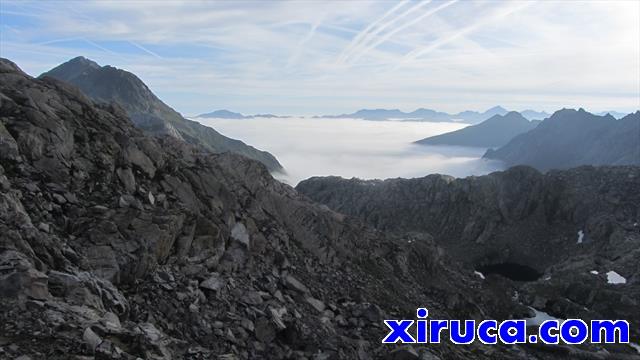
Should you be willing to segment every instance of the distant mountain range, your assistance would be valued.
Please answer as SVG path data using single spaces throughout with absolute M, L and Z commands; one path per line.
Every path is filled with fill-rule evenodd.
M 488 119 L 496 115 L 505 115 L 510 111 L 500 106 L 495 106 L 483 112 L 473 111 L 468 110 L 453 114 L 430 109 L 420 108 L 411 112 L 406 112 L 396 109 L 362 109 L 350 114 L 330 115 L 315 116 L 315 118 L 350 118 L 377 121 L 387 121 L 391 120 L 408 121 L 435 122 L 451 122 L 455 121 L 476 124 Z M 529 120 L 542 120 L 549 117 L 549 113 L 542 111 L 528 110 L 524 110 L 519 112 L 523 117 Z M 614 111 L 598 113 L 602 115 L 610 114 L 617 119 L 624 117 L 626 114 Z
M 238 140 L 232 139 L 224 136 L 212 128 L 187 119 L 163 102 L 134 74 L 111 66 L 100 66 L 95 62 L 83 57 L 77 57 L 39 76 L 50 77 L 75 85 L 85 94 L 97 102 L 109 103 L 114 102 L 123 108 L 136 126 L 148 133 L 154 135 L 169 135 L 193 144 L 197 144 L 213 152 L 234 152 L 259 161 L 266 165 L 269 170 L 281 170 L 282 167 L 274 156 L 267 152 L 261 151 Z
M 550 114 L 544 111 L 526 110 L 524 110 L 519 112 L 523 117 L 529 120 L 542 120 L 550 116 Z
M 504 146 L 494 150 L 488 150 L 484 156 L 485 158 L 501 160 L 508 166 L 521 165 L 529 165 L 543 171 L 554 169 L 562 169 L 585 165 L 640 165 L 640 110 L 628 115 L 617 121 L 612 115 L 598 116 L 582 110 L 562 109 L 543 121 L 534 129 L 516 136 Z
M 417 144 L 426 145 L 448 145 L 491 148 L 499 147 L 506 144 L 517 135 L 524 133 L 536 127 L 541 122 L 538 120 L 530 121 L 517 112 L 509 112 L 504 115 L 495 115 L 488 119 L 478 124 L 469 126 L 459 130 L 431 137 L 416 141 Z
M 495 106 L 483 112 L 471 111 L 465 111 L 454 114 L 429 109 L 421 108 L 408 113 L 397 109 L 387 110 L 389 109 L 363 109 L 351 114 L 332 115 L 316 116 L 319 118 L 352 118 L 376 121 L 394 120 L 409 121 L 442 122 L 446 122 L 457 121 L 475 124 L 483 121 L 497 115 L 504 115 L 508 113 L 508 110 L 500 106 Z M 547 113 L 530 110 L 526 110 L 520 113 L 526 118 L 530 120 L 540 120 L 550 116 Z
M 289 116 L 281 116 L 270 114 L 265 114 L 245 115 L 227 110 L 223 109 L 222 110 L 218 110 L 208 113 L 204 113 L 196 116 L 196 118 L 209 118 L 232 119 L 243 119 L 264 118 L 289 118 Z
M 617 119 L 620 119 L 628 115 L 627 113 L 624 113 L 616 111 L 605 111 L 597 113 L 596 113 L 597 115 L 604 116 L 608 114 L 612 116 Z

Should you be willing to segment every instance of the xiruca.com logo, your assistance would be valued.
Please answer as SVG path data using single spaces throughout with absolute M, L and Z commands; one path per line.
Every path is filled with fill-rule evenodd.
M 390 331 L 381 342 L 386 344 L 405 343 L 438 344 L 446 338 L 454 344 L 469 344 L 475 341 L 490 345 L 499 343 L 508 344 L 534 343 L 555 344 L 581 344 L 586 342 L 611 344 L 616 343 L 629 344 L 629 323 L 625 320 L 592 320 L 588 323 L 580 319 L 573 319 L 561 320 L 555 319 L 544 321 L 539 327 L 537 333 L 528 335 L 526 320 L 508 320 L 500 322 L 496 320 L 485 320 L 478 322 L 474 320 L 427 320 L 429 313 L 426 308 L 418 308 L 416 312 L 417 320 L 383 320 Z

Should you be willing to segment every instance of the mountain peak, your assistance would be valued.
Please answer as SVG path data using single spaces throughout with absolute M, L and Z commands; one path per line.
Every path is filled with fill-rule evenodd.
M 487 110 L 486 113 L 495 112 L 501 113 L 505 113 L 509 111 L 503 107 L 498 105 L 499 106 L 495 106 Z
M 551 115 L 550 119 L 553 119 L 565 116 L 569 116 L 573 114 L 576 114 L 578 111 L 572 108 L 563 108 L 561 109 L 556 111 Z
M 503 115 L 503 117 L 508 118 L 524 118 L 519 112 L 515 111 L 509 111 L 509 112 Z
M 63 65 L 68 63 L 71 64 L 77 64 L 88 65 L 93 67 L 98 68 L 101 66 L 96 62 L 83 56 L 78 56 L 76 57 L 71 59 L 65 63 L 63 63 Z
M 98 70 L 102 68 L 99 64 L 82 56 L 78 56 L 69 60 L 42 74 L 39 77 L 49 76 L 55 78 L 68 82 L 72 82 L 73 79 L 86 75 L 91 72 Z
M 219 109 L 221 110 L 216 110 L 212 112 L 200 114 L 195 117 L 202 118 L 214 118 L 235 119 L 243 119 L 248 117 L 240 113 L 233 112 L 225 109 Z
M 83 56 L 78 56 L 73 58 L 55 68 L 62 68 L 87 69 L 98 69 L 103 68 L 98 63 L 94 61 Z
M 505 114 L 495 114 L 488 119 L 478 124 L 469 126 L 459 130 L 423 139 L 415 142 L 424 145 L 441 145 L 464 146 L 487 148 L 499 147 L 508 143 L 513 137 L 526 132 L 534 128 L 537 124 L 526 119 L 518 112 L 512 111 Z
M 486 158 L 501 160 L 508 166 L 520 165 L 520 164 L 532 166 L 540 170 L 561 169 L 585 165 L 638 165 L 639 154 L 640 148 L 636 146 L 639 122 L 632 122 L 616 121 L 612 115 L 602 116 L 593 114 L 581 108 L 577 110 L 564 108 L 556 112 L 550 117 L 541 122 L 536 128 L 520 136 L 514 138 L 506 145 L 492 152 L 485 154 Z
M 508 123 L 519 122 L 527 123 L 531 122 L 520 113 L 516 111 L 510 111 L 504 114 L 497 114 L 492 116 L 488 119 L 483 122 L 501 122 Z
M 48 76 L 75 85 L 86 95 L 97 102 L 109 103 L 114 102 L 121 106 L 135 125 L 151 135 L 169 135 L 180 140 L 200 145 L 204 148 L 213 152 L 235 152 L 262 162 L 271 170 L 279 170 L 283 168 L 272 155 L 266 152 L 258 150 L 238 140 L 227 138 L 213 129 L 187 119 L 159 99 L 138 76 L 128 71 L 107 65 L 101 66 L 95 62 L 81 56 L 70 60 L 41 75 L 41 77 Z

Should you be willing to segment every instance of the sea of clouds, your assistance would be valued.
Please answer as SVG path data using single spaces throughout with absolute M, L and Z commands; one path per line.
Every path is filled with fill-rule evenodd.
M 274 174 L 275 177 L 294 186 L 300 181 L 310 177 L 335 175 L 347 178 L 380 179 L 402 177 L 406 178 L 419 177 L 435 173 L 446 174 L 458 177 L 483 174 L 502 169 L 501 163 L 480 158 L 487 149 L 444 146 L 426 146 L 412 144 L 416 140 L 462 128 L 468 125 L 459 123 L 404 122 L 396 121 L 370 121 L 355 119 L 327 119 L 293 117 L 289 118 L 221 119 L 194 119 L 230 137 L 238 139 L 257 148 L 272 153 L 285 168 L 287 174 Z

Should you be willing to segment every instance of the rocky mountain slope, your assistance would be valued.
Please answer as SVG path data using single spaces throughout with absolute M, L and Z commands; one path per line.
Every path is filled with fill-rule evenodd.
M 512 285 L 484 281 L 454 261 L 428 236 L 418 233 L 388 234 L 308 200 L 290 187 L 274 180 L 262 163 L 232 153 L 214 154 L 168 136 L 151 138 L 135 127 L 117 104 L 96 104 L 75 87 L 49 77 L 36 80 L 21 72 L 14 63 L 0 59 L 0 308 L 0 358 L 29 359 L 561 359 L 573 353 L 585 358 L 635 358 L 629 348 L 608 347 L 606 357 L 599 346 L 587 345 L 575 348 L 560 346 L 455 346 L 448 344 L 409 347 L 381 345 L 380 340 L 386 333 L 383 318 L 413 318 L 417 306 L 428 306 L 433 318 L 521 318 L 528 310 L 512 299 Z
M 483 292 L 481 281 L 448 259 L 428 238 L 417 241 L 411 236 L 387 236 L 304 198 L 293 189 L 272 179 L 264 165 L 233 153 L 213 154 L 170 137 L 151 138 L 133 126 L 125 112 L 114 104 L 95 104 L 72 86 L 49 77 L 34 80 L 4 58 L 0 62 L 0 267 L 0 352 L 1 358 L 42 359 L 213 359 L 325 359 L 418 358 L 418 354 L 428 359 L 524 359 L 523 348 L 488 347 L 477 344 L 465 348 L 445 344 L 418 349 L 381 345 L 380 340 L 387 332 L 381 320 L 414 316 L 416 307 L 428 305 L 434 316 L 446 318 L 512 317 L 518 308 L 508 297 Z
M 348 180 L 334 177 L 309 179 L 296 186 L 298 191 L 336 211 L 357 217 L 383 231 L 401 233 L 413 232 L 431 238 L 456 259 L 481 272 L 501 274 L 519 281 L 515 287 L 523 303 L 562 318 L 604 318 L 627 319 L 633 324 L 640 323 L 640 244 L 640 167 L 621 166 L 617 167 L 583 167 L 562 171 L 553 171 L 543 174 L 529 167 L 518 167 L 484 176 L 459 179 L 441 175 L 431 175 L 423 178 L 377 181 Z M 626 279 L 626 284 L 608 284 L 606 274 L 612 271 Z M 639 339 L 640 333 L 636 325 L 634 338 Z
M 640 111 L 626 116 L 619 120 L 610 115 L 602 116 L 594 115 L 583 110 L 563 109 L 555 113 L 531 131 L 517 136 L 504 146 L 496 150 L 488 150 L 484 157 L 503 161 L 507 166 L 520 165 L 529 165 L 543 171 L 551 169 L 564 169 L 584 165 L 640 165 Z
M 199 123 L 185 118 L 163 102 L 136 76 L 129 72 L 109 66 L 101 66 L 91 60 L 81 57 L 77 57 L 44 73 L 39 77 L 52 77 L 75 85 L 93 100 L 106 103 L 117 102 L 126 112 L 136 126 L 153 135 L 169 135 L 192 144 L 197 144 L 213 152 L 234 152 L 262 162 L 272 171 L 282 170 L 282 166 L 278 162 L 270 153 L 258 150 L 240 141 L 223 136 L 215 130 Z
M 422 145 L 447 145 L 490 148 L 499 147 L 504 145 L 517 135 L 524 133 L 534 128 L 539 122 L 533 122 L 528 120 L 516 112 L 510 112 L 504 115 L 496 115 L 476 125 L 472 125 L 462 129 L 447 133 L 426 138 L 415 142 Z

